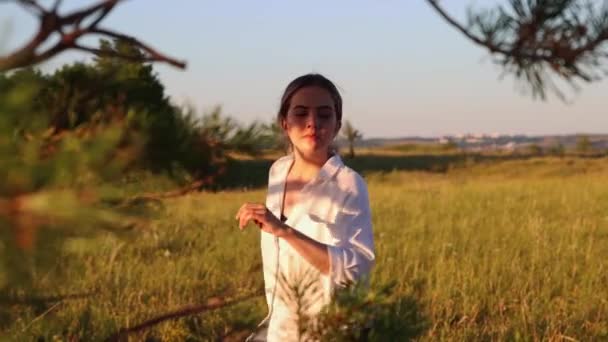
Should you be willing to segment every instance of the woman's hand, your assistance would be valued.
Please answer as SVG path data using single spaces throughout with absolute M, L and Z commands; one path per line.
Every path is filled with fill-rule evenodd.
M 242 231 L 250 221 L 254 222 L 257 226 L 265 232 L 269 233 L 278 237 L 282 236 L 288 232 L 289 227 L 282 222 L 267 209 L 265 205 L 256 203 L 244 203 L 241 207 L 234 218 L 239 221 L 239 227 Z

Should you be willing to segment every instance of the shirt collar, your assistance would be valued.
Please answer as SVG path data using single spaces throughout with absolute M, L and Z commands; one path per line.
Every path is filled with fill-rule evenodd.
M 339 170 L 344 166 L 343 162 L 341 158 L 337 153 L 333 153 L 333 154 L 325 163 L 320 170 L 317 176 L 317 180 L 322 181 L 326 181 L 332 179 Z M 285 172 L 287 172 L 294 160 L 294 155 L 291 153 L 285 157 L 284 162 Z
M 344 165 L 339 155 L 334 153 L 326 162 L 323 166 L 319 172 L 318 177 L 319 179 L 324 181 L 332 179 L 335 175 Z

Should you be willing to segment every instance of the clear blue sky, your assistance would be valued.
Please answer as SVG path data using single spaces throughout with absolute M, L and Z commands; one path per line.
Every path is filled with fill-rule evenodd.
M 409 135 L 432 136 L 463 133 L 556 134 L 581 133 L 608 133 L 607 81 L 584 86 L 579 94 L 570 92 L 574 103 L 566 104 L 553 97 L 547 102 L 534 101 L 530 96 L 520 94 L 512 77 L 499 80 L 501 70 L 492 63 L 486 51 L 468 41 L 434 13 L 423 0 L 248 1 L 192 0 L 187 1 L 131 0 L 119 6 L 105 21 L 105 25 L 135 35 L 162 51 L 189 62 L 186 72 L 163 65 L 155 66 L 171 97 L 178 103 L 190 102 L 203 112 L 218 104 L 222 105 L 226 113 L 246 122 L 256 119 L 267 121 L 274 117 L 282 90 L 291 79 L 304 73 L 320 72 L 332 79 L 341 89 L 344 100 L 344 115 L 368 137 L 391 137 Z M 25 42 L 35 31 L 35 20 L 15 5 L 0 3 L 0 54 Z M 445 1 L 450 12 L 461 18 L 468 4 L 489 5 L 500 1 L 449 0 Z M 69 52 L 43 65 L 46 70 L 70 61 L 86 59 L 84 55 Z M 65 1 L 64 10 L 93 1 Z

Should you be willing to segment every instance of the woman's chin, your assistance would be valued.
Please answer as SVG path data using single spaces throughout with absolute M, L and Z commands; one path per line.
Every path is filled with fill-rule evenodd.
M 303 144 L 299 146 L 298 150 L 304 154 L 306 156 L 314 156 L 324 152 L 328 150 L 328 146 L 323 145 L 316 142 L 308 142 L 305 144 Z

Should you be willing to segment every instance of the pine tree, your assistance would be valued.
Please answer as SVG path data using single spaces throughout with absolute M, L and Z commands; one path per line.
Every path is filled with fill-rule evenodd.
M 144 131 L 136 132 L 129 125 L 129 118 L 142 109 L 130 105 L 117 109 L 117 98 L 104 97 L 95 91 L 95 85 L 127 84 L 134 74 L 140 81 L 146 74 L 151 88 L 130 94 L 139 101 L 148 101 L 152 96 L 163 104 L 162 86 L 156 81 L 147 62 L 162 61 L 181 67 L 186 65 L 167 57 L 135 39 L 100 26 L 104 18 L 120 2 L 107 0 L 95 3 L 62 15 L 58 14 L 59 1 L 50 9 L 35 1 L 21 1 L 17 4 L 34 13 L 43 24 L 32 41 L 12 53 L 0 57 L 0 72 L 19 69 L 10 74 L 0 74 L 0 180 L 0 249 L 0 298 L 28 295 L 36 287 L 37 275 L 48 269 L 61 253 L 65 242 L 74 237 L 86 237 L 111 231 L 119 234 L 133 232 L 146 225 L 141 215 L 146 212 L 126 204 L 124 191 L 116 184 L 129 164 L 140 157 L 142 149 L 138 142 L 147 141 Z M 97 61 L 99 69 L 82 64 L 63 67 L 52 76 L 44 75 L 29 67 L 68 49 L 79 49 L 102 56 Z M 100 48 L 85 47 L 77 41 L 89 33 L 120 40 L 114 45 L 103 41 Z M 124 65 L 111 58 L 136 62 L 124 71 Z M 44 45 L 55 33 L 61 38 L 54 44 Z M 99 71 L 107 71 L 107 78 L 99 77 Z M 121 80 L 121 72 L 132 73 Z
M 349 151 L 348 158 L 354 158 L 355 156 L 354 145 L 356 141 L 362 138 L 362 134 L 352 125 L 350 121 L 346 120 L 343 126 L 341 131 L 343 136 L 348 143 L 349 147 Z

